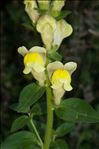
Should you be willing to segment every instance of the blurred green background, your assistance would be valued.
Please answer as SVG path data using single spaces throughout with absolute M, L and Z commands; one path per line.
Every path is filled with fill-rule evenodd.
M 64 40 L 58 52 L 63 56 L 63 62 L 74 61 L 78 62 L 78 67 L 77 71 L 73 75 L 73 81 L 72 83 L 74 87 L 73 91 L 65 94 L 66 97 L 78 97 L 83 99 L 90 103 L 93 107 L 99 111 L 99 0 L 66 0 L 66 4 L 63 10 L 69 10 L 73 13 L 65 18 L 73 27 L 74 31 L 72 35 Z M 19 115 L 10 109 L 10 105 L 16 102 L 18 99 L 19 94 L 22 88 L 28 84 L 33 80 L 32 76 L 30 75 L 25 76 L 22 72 L 23 68 L 24 68 L 23 64 L 23 60 L 21 56 L 17 52 L 17 48 L 23 45 L 30 49 L 33 46 L 37 45 L 41 46 L 42 44 L 40 36 L 35 30 L 32 26 L 28 16 L 27 15 L 24 10 L 24 6 L 22 0 L 1 0 L 1 7 L 1 98 L 1 133 L 0 137 L 1 143 L 10 133 L 10 129 L 12 121 Z M 70 149 L 99 149 L 99 124 L 86 124 L 78 123 L 74 131 L 65 137 L 65 138 L 69 144 Z

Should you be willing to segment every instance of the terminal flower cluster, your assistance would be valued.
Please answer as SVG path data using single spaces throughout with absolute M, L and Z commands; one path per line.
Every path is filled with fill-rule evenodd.
M 62 64 L 62 62 L 49 60 L 47 64 L 48 59 L 48 55 L 49 51 L 54 50 L 52 49 L 58 50 L 64 38 L 68 37 L 72 34 L 73 30 L 72 26 L 63 19 L 58 20 L 56 19 L 65 3 L 64 0 L 60 1 L 56 0 L 54 0 L 51 2 L 47 0 L 46 1 L 42 0 L 38 0 L 38 4 L 35 0 L 34 1 L 28 0 L 24 0 L 25 8 L 25 10 L 30 18 L 34 26 L 34 23 L 37 30 L 40 34 L 44 45 L 41 47 L 37 46 L 33 47 L 28 51 L 24 46 L 18 48 L 18 52 L 24 57 L 24 61 L 23 62 L 25 67 L 24 68 L 23 73 L 26 74 L 31 73 L 36 80 L 38 81 L 40 86 L 42 86 L 46 85 L 46 71 L 47 71 L 51 86 L 53 93 L 54 104 L 59 105 L 63 96 L 66 90 L 67 91 L 71 91 L 72 89 L 71 80 L 72 82 L 71 74 L 76 70 L 77 66 L 78 65 L 74 62 L 69 62 L 65 64 Z M 46 12 L 46 14 L 40 14 L 40 13 L 39 9 Z

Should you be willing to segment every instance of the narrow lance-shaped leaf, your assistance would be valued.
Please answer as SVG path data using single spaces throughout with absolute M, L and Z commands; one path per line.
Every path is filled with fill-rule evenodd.
M 83 122 L 94 123 L 99 122 L 99 113 L 94 110 L 88 103 L 83 100 L 81 100 L 77 98 L 71 98 L 64 100 L 60 105 L 59 107 L 55 109 L 57 116 L 62 119 L 66 121 L 73 122 Z

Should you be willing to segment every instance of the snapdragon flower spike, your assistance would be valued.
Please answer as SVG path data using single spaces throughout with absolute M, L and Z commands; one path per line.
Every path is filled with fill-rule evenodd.
M 52 86 L 51 86 L 53 90 L 54 100 L 55 104 L 58 105 L 60 104 L 62 96 L 64 95 L 65 91 L 70 91 L 72 90 L 71 81 L 71 74 L 76 70 L 77 66 L 78 65 L 74 62 L 69 62 L 64 65 L 60 62 L 59 61 L 55 61 L 55 62 L 48 64 L 47 69 L 50 81 L 51 81 Z
M 34 8 L 37 8 L 37 5 L 35 0 L 24 0 L 25 7 L 25 11 L 26 11 L 30 18 L 33 23 L 37 23 L 36 22 L 39 17 L 39 14 L 37 10 Z
M 36 27 L 38 32 L 40 32 L 43 42 L 47 50 L 50 50 L 51 49 L 52 41 L 53 43 L 54 32 L 56 28 L 56 20 L 52 17 L 48 15 L 45 15 L 41 17 L 40 18 L 37 23 L 37 26 Z
M 24 74 L 32 73 L 32 74 L 37 81 L 38 81 L 40 86 L 43 86 L 44 85 L 45 77 L 45 71 L 46 55 L 46 49 L 41 47 L 36 46 L 31 48 L 29 51 L 23 46 L 18 48 L 18 52 L 23 56 L 24 56 L 24 63 L 25 67 L 23 71 Z
M 73 29 L 71 25 L 64 20 L 62 19 L 58 21 L 57 20 L 56 27 L 54 34 L 53 46 L 56 46 L 56 44 L 59 49 L 59 45 L 60 46 L 63 39 L 71 35 L 73 31 Z

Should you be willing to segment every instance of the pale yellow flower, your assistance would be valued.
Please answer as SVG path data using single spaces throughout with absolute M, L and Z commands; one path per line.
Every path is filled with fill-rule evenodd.
M 40 9 L 44 10 L 48 10 L 49 9 L 49 5 L 50 1 L 48 0 L 38 0 L 38 2 Z
M 59 13 L 65 4 L 65 0 L 53 0 L 52 5 L 52 12 L 53 16 L 58 16 L 59 14 Z
M 45 48 L 36 46 L 32 48 L 28 51 L 23 45 L 22 47 L 20 47 L 19 46 L 18 51 L 23 57 L 24 55 L 24 63 L 25 67 L 23 71 L 24 74 L 32 73 L 32 74 L 37 81 L 38 81 L 41 86 L 45 85 L 44 84 L 45 78 L 45 71 L 46 55 L 46 50 Z
M 66 21 L 62 19 L 63 20 L 57 21 L 56 26 L 55 32 L 54 33 L 54 37 L 53 46 L 57 46 L 56 45 L 59 47 L 63 39 L 71 35 L 73 31 L 73 29 L 71 25 L 66 22 Z
M 37 23 L 35 22 L 37 21 L 39 17 L 39 13 L 38 12 L 35 8 L 37 8 L 37 5 L 35 0 L 24 0 L 25 7 L 25 11 L 26 11 L 30 18 L 33 23 Z
M 49 50 L 51 47 L 53 40 L 54 33 L 56 26 L 56 22 L 54 18 L 48 15 L 45 15 L 41 17 L 40 18 L 37 23 L 37 31 L 40 32 L 43 42 L 47 50 Z
M 48 64 L 47 69 L 50 81 L 51 81 L 52 86 L 51 86 L 53 90 L 54 100 L 55 104 L 58 105 L 60 104 L 62 96 L 64 95 L 65 91 L 70 91 L 72 90 L 71 81 L 71 74 L 76 70 L 77 66 L 78 65 L 74 62 L 69 62 L 64 65 L 60 62 L 59 61 L 55 61 L 55 62 Z

